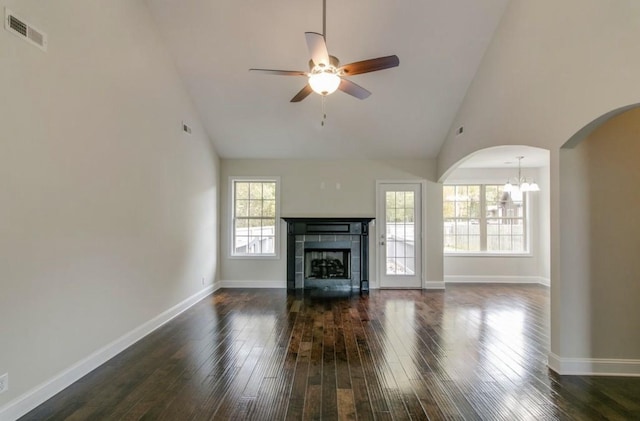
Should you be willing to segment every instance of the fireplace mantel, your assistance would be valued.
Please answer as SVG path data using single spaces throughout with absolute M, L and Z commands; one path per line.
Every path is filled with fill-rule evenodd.
M 369 263 L 369 249 L 368 244 L 369 224 L 373 217 L 283 217 L 282 219 L 287 222 L 287 289 L 293 289 L 310 288 L 310 285 L 305 283 L 301 269 L 305 244 L 312 242 L 316 248 L 325 240 L 328 244 L 337 240 L 351 242 L 351 253 L 354 258 L 353 262 L 358 263 L 353 266 L 352 277 L 347 285 L 354 290 L 369 291 L 368 267 Z M 324 287 L 328 287 L 325 282 Z

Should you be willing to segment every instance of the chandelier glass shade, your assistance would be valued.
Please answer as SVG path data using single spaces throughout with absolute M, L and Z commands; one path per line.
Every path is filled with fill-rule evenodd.
M 521 160 L 525 157 L 521 156 L 518 156 L 518 175 L 516 179 L 512 180 L 508 180 L 504 186 L 504 191 L 508 193 L 513 196 L 520 196 L 524 193 L 529 192 L 535 192 L 540 191 L 538 184 L 534 181 L 529 182 L 526 178 L 522 176 L 521 169 Z

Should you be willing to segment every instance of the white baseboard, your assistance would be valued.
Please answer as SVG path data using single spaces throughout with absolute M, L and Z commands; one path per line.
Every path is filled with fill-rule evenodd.
M 445 283 L 441 281 L 428 281 L 423 283 L 423 285 L 422 289 L 427 290 L 444 290 L 445 288 Z M 374 285 L 370 285 L 370 290 L 377 290 L 382 289 L 378 285 L 372 286 Z M 416 288 L 414 289 L 418 289 L 420 288 Z M 407 288 L 410 289 L 412 288 Z
M 439 281 L 426 281 L 423 286 L 423 289 L 432 290 L 444 290 L 446 286 L 445 282 Z
M 52 378 L 44 382 L 8 403 L 0 409 L 0 420 L 16 420 L 104 363 L 135 343 L 182 313 L 209 295 L 214 291 L 215 286 L 211 285 L 141 325 L 61 372 Z
M 550 278 L 543 277 L 539 277 L 539 281 L 538 283 L 544 286 L 550 287 L 551 284 L 550 279 Z
M 607 359 L 585 358 L 562 358 L 551 352 L 548 357 L 548 367 L 560 375 L 582 375 L 615 376 L 640 377 L 640 360 L 622 359 Z
M 267 280 L 263 281 L 253 280 L 224 280 L 220 282 L 222 287 L 223 288 L 286 288 L 287 286 L 285 280 L 279 280 L 273 281 Z
M 450 275 L 445 277 L 445 283 L 497 283 L 520 284 L 539 284 L 549 286 L 550 282 L 548 278 L 546 278 L 535 276 L 488 276 L 466 275 Z

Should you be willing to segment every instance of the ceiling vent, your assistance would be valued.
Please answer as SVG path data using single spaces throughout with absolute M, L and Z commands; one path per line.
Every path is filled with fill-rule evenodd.
M 5 8 L 5 29 L 10 32 L 44 51 L 47 51 L 47 35 L 41 31 L 35 28 L 17 16 L 7 8 Z

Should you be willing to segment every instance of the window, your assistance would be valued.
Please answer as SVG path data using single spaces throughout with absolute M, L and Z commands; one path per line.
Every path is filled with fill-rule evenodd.
M 385 196 L 386 204 L 386 275 L 415 275 L 415 211 L 415 191 L 386 191 Z
M 255 178 L 249 179 L 231 178 L 232 198 L 232 256 L 277 256 L 279 202 L 279 180 L 273 178 L 267 179 Z
M 505 192 L 502 185 L 444 185 L 443 191 L 444 249 L 444 253 L 474 253 L 478 252 L 501 253 L 527 253 L 526 193 L 520 197 Z

